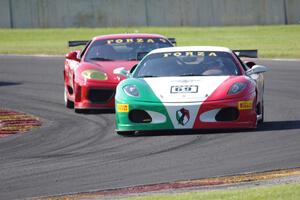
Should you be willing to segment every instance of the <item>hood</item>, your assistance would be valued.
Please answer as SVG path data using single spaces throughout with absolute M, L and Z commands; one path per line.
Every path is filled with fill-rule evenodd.
M 184 103 L 204 101 L 225 81 L 230 77 L 228 76 L 199 76 L 197 77 L 170 77 L 148 78 L 144 79 L 157 97 L 159 98 L 161 102 L 166 103 Z
M 91 61 L 85 63 L 85 69 L 89 69 L 87 68 L 93 69 L 97 69 L 107 74 L 108 78 L 107 81 L 115 82 L 119 82 L 121 80 L 125 79 L 125 77 L 117 75 L 116 75 L 113 73 L 114 69 L 118 68 L 123 67 L 127 70 L 130 70 L 134 65 L 138 63 L 138 61 Z

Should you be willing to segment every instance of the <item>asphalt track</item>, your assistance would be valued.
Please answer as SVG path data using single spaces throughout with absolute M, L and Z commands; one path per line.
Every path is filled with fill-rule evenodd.
M 65 109 L 63 101 L 63 58 L 46 57 L 0 56 L 0 107 L 7 108 L 29 113 L 40 117 L 43 121 L 42 128 L 23 134 L 19 134 L 0 139 L 0 199 L 21 199 L 25 198 L 117 188 L 129 186 L 219 176 L 284 168 L 300 167 L 300 61 L 281 61 L 261 60 L 257 62 L 270 67 L 270 71 L 266 74 L 265 101 L 265 123 L 255 131 L 215 131 L 211 132 L 201 131 L 194 132 L 160 133 L 141 135 L 137 137 L 122 137 L 115 134 L 114 114 L 109 112 L 88 114 L 75 114 L 73 110 Z

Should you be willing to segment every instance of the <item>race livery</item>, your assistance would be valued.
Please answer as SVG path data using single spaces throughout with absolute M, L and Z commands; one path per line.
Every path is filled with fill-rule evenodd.
M 157 48 L 170 47 L 175 43 L 175 39 L 169 39 L 163 36 L 154 34 L 114 34 L 95 37 L 90 41 L 70 41 L 68 46 L 74 46 L 85 45 L 85 48 L 81 51 L 73 51 L 67 54 L 66 55 L 64 70 L 64 98 L 66 107 L 70 108 L 74 107 L 76 112 L 86 109 L 114 109 L 114 101 L 115 89 L 117 85 L 123 78 L 118 75 L 113 74 L 113 70 L 121 66 L 128 70 L 138 63 L 143 56 L 152 50 Z
M 257 65 L 253 62 L 243 63 L 238 56 L 256 57 L 257 51 L 232 51 L 228 48 L 220 47 L 196 46 L 194 47 L 175 47 L 152 50 L 136 67 L 131 74 L 123 68 L 119 68 L 114 71 L 115 74 L 121 74 L 128 77 L 128 78 L 120 82 L 116 90 L 115 100 L 116 120 L 116 130 L 118 134 L 125 135 L 132 135 L 137 131 L 167 130 L 178 129 L 245 128 L 255 128 L 258 122 L 262 122 L 264 113 L 263 95 L 264 89 L 264 81 L 262 73 L 266 71 L 266 67 Z

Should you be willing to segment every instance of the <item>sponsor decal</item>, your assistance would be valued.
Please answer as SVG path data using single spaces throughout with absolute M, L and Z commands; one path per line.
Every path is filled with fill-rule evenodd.
M 187 124 L 190 119 L 190 115 L 189 110 L 182 108 L 181 109 L 176 111 L 176 118 L 178 122 L 178 124 L 182 125 L 183 126 Z
M 117 104 L 117 111 L 120 112 L 129 112 L 129 104 Z
M 121 38 L 119 39 L 111 39 L 106 41 L 106 44 L 116 44 L 133 43 L 156 43 L 160 42 L 164 43 L 168 43 L 167 40 L 166 40 L 162 38 Z
M 180 86 L 171 86 L 171 93 L 197 93 L 198 91 L 198 86 L 196 85 L 182 85 Z
M 205 52 L 202 51 L 186 51 L 182 52 L 167 52 L 163 54 L 163 57 L 168 57 L 172 56 L 179 57 L 181 56 L 190 57 L 196 56 L 201 57 L 205 56 Z M 216 56 L 218 55 L 214 52 L 206 52 L 208 55 L 209 56 Z
M 185 84 L 190 84 L 195 83 L 193 84 L 197 83 L 201 83 L 201 81 L 196 79 L 194 79 L 190 80 L 192 79 L 185 80 L 187 79 L 183 79 L 181 80 L 170 80 L 170 82 L 180 83 Z
M 253 101 L 251 100 L 247 101 L 239 101 L 238 104 L 238 109 L 241 110 L 247 110 L 252 109 L 253 105 Z

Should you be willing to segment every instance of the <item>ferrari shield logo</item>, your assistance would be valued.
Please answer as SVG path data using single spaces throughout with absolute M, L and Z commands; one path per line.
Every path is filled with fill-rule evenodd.
M 178 122 L 178 124 L 179 124 L 183 126 L 188 123 L 188 122 L 190 119 L 190 114 L 188 110 L 183 108 L 180 108 L 182 109 L 176 111 L 176 118 Z

